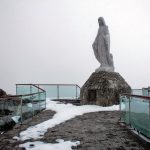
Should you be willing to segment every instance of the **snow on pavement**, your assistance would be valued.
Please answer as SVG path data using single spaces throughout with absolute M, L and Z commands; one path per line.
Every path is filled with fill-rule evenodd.
M 77 106 L 70 104 L 63 104 L 59 102 L 53 101 L 52 101 L 49 99 L 47 99 L 46 102 L 47 103 L 46 108 L 47 106 L 46 110 L 52 110 L 56 112 L 56 114 L 50 119 L 34 126 L 32 126 L 28 128 L 20 133 L 20 137 L 14 137 L 14 139 L 22 140 L 23 141 L 29 139 L 38 139 L 42 138 L 44 134 L 48 129 L 49 128 L 51 128 L 57 125 L 73 118 L 77 116 L 82 115 L 85 113 L 93 112 L 104 111 L 118 111 L 119 109 L 119 105 L 115 105 L 107 107 L 105 107 L 94 105 L 89 105 Z
M 81 143 L 77 141 L 77 142 L 66 141 L 62 140 L 57 140 L 58 143 L 53 144 L 49 143 L 44 143 L 40 141 L 31 142 L 23 143 L 25 144 L 20 144 L 19 147 L 23 147 L 27 149 L 25 150 L 44 150 L 42 149 L 47 150 L 72 150 L 71 146 L 72 148 L 72 146 L 76 146 L 80 144 Z

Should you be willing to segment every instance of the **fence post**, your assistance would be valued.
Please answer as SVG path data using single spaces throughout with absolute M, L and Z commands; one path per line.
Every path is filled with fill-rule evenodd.
M 39 105 L 40 111 L 42 111 L 41 102 L 41 93 L 39 93 L 41 91 L 39 89 L 40 85 L 38 83 L 38 90 L 39 100 Z M 46 104 L 45 103 L 45 105 L 46 105 Z M 45 108 L 46 108 L 46 107 L 45 106 Z
M 57 83 L 57 97 L 59 100 L 59 85 Z
M 33 101 L 32 96 L 34 95 L 31 95 L 32 91 L 32 85 L 30 83 L 30 99 L 32 103 L 32 119 L 34 114 L 33 109 Z
M 16 83 L 16 96 L 18 94 L 17 90 L 18 86 Z
M 150 119 L 150 99 L 149 101 L 149 121 Z
M 122 99 L 121 95 L 119 95 L 119 99 L 120 105 L 119 104 L 120 116 L 120 122 L 122 120 L 121 116 L 122 118 L 121 106 Z
M 131 106 L 130 105 L 131 101 L 131 97 L 129 97 L 129 124 L 131 127 L 131 113 L 130 115 L 131 111 Z
M 39 103 L 39 111 L 41 111 L 41 105 L 40 105 L 41 97 L 39 92 L 39 88 L 38 88 L 38 103 Z M 38 86 L 39 87 L 39 86 Z
M 77 99 L 77 84 L 76 86 L 76 101 Z
M 23 105 L 22 99 L 22 95 L 21 98 L 21 124 L 22 126 L 23 118 L 22 111 L 23 113 L 22 108 L 22 103 Z
M 45 94 L 45 110 L 46 108 L 46 92 L 44 92 Z

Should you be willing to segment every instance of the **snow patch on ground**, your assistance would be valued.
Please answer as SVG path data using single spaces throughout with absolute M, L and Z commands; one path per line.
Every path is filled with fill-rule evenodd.
M 78 141 L 76 142 L 66 141 L 59 139 L 61 140 L 57 140 L 58 143 L 53 144 L 49 143 L 44 143 L 40 141 L 31 142 L 23 143 L 25 144 L 20 144 L 19 147 L 25 147 L 26 149 L 27 150 L 72 150 L 71 146 L 72 148 L 72 146 L 76 146 L 80 144 L 80 142 Z
M 53 101 L 52 101 L 49 99 L 47 99 L 46 102 L 47 103 L 46 108 L 48 110 L 52 110 L 56 112 L 56 113 L 53 117 L 53 118 L 39 124 L 31 127 L 27 128 L 27 130 L 21 132 L 19 138 L 14 137 L 14 139 L 18 139 L 23 141 L 29 139 L 38 139 L 42 138 L 44 134 L 47 130 L 49 128 L 51 128 L 57 125 L 73 118 L 77 116 L 82 115 L 85 113 L 93 112 L 104 111 L 118 111 L 119 109 L 119 105 L 115 105 L 107 107 L 105 107 L 94 105 L 89 105 L 77 106 L 70 104 L 63 104 L 59 102 Z

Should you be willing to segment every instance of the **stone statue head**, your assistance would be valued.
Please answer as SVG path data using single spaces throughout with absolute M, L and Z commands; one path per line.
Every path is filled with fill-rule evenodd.
M 106 25 L 103 17 L 99 17 L 98 20 L 99 26 L 105 26 Z

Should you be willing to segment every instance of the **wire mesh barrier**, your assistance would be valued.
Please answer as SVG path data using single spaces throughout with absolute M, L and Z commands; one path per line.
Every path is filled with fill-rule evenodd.
M 76 99 L 76 100 L 79 99 L 80 95 L 80 87 L 78 85 L 74 84 L 37 84 L 35 85 L 45 90 L 46 92 L 46 97 L 52 99 Z
M 0 130 L 5 130 L 5 128 L 9 128 L 9 126 L 11 126 L 16 123 L 21 122 L 26 119 L 31 117 L 35 115 L 42 110 L 46 108 L 46 92 L 42 89 L 36 86 L 37 85 L 29 84 L 23 85 L 17 84 L 16 87 L 16 94 L 18 95 L 12 96 L 6 96 L 2 98 L 0 98 Z
M 121 117 L 121 121 L 127 123 L 125 124 L 129 125 L 137 131 L 142 134 L 149 138 L 150 138 L 150 97 L 136 95 L 132 95 L 124 94 L 120 96 L 120 105 Z

